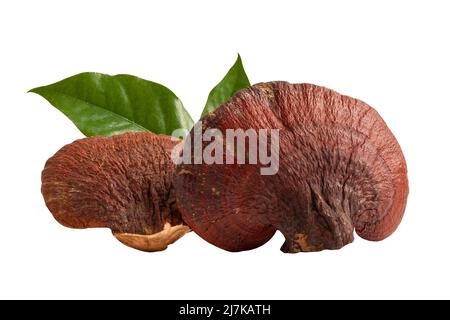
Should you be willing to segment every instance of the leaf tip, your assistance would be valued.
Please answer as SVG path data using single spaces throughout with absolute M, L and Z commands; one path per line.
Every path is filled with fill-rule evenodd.
M 36 87 L 31 89 L 26 92 L 28 93 L 32 93 L 37 94 L 42 96 L 45 88 L 45 86 L 40 86 L 42 87 Z
M 235 64 L 235 65 L 240 64 L 242 65 L 242 58 L 240 54 L 241 53 L 237 53 L 237 58 Z

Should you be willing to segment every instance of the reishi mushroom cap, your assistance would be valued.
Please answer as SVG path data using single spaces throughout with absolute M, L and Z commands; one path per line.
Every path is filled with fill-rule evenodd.
M 405 209 L 408 192 L 407 169 L 405 160 L 398 142 L 376 110 L 360 100 L 349 97 L 323 87 L 310 84 L 292 84 L 285 82 L 271 82 L 258 84 L 240 91 L 229 100 L 202 119 L 202 132 L 208 129 L 219 129 L 224 135 L 227 129 L 279 129 L 279 171 L 274 175 L 261 175 L 260 170 L 262 163 L 248 164 L 248 153 L 245 164 L 202 164 L 194 164 L 194 154 L 191 153 L 191 164 L 178 165 L 175 181 L 176 199 L 184 221 L 199 235 L 212 244 L 229 251 L 249 250 L 262 245 L 272 237 L 276 230 L 280 230 L 286 239 L 281 249 L 285 252 L 318 251 L 325 249 L 338 249 L 353 241 L 353 230 L 364 239 L 376 241 L 384 239 L 394 232 L 401 220 Z M 202 150 L 210 143 L 203 140 Z M 191 130 L 190 140 L 195 136 Z M 185 148 L 184 153 L 191 151 Z
M 136 132 L 107 137 L 94 137 L 81 139 L 63 147 L 46 162 L 42 175 L 42 192 L 46 204 L 56 220 L 64 226 L 72 228 L 110 228 L 117 239 L 126 245 L 144 251 L 156 251 L 163 250 L 190 230 L 183 222 L 176 206 L 173 189 L 173 182 L 175 167 L 170 157 L 171 150 L 178 142 L 167 136 L 143 132 Z

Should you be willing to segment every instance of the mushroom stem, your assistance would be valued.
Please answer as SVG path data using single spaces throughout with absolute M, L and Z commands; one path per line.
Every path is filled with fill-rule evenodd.
M 161 251 L 166 249 L 168 245 L 170 245 L 190 231 L 189 227 L 185 225 L 177 225 L 173 226 L 168 223 L 166 223 L 163 230 L 157 233 L 149 235 L 143 234 L 137 234 L 123 233 L 113 232 L 113 234 L 119 241 L 127 246 L 143 251 L 148 252 Z

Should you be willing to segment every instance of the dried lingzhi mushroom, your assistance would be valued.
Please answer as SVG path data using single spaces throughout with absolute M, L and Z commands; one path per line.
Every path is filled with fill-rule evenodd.
M 42 175 L 42 192 L 47 206 L 57 221 L 65 226 L 73 228 L 83 228 L 106 227 L 111 229 L 115 237 L 124 244 L 143 251 L 155 251 L 162 250 L 189 231 L 189 227 L 184 224 L 177 209 L 172 187 L 175 167 L 170 157 L 171 150 L 178 143 L 167 136 L 141 132 L 142 133 L 127 133 L 109 137 L 96 137 L 81 139 L 65 146 L 46 162 Z
M 211 127 L 223 132 L 227 129 L 253 129 L 272 128 L 279 129 L 279 172 L 274 175 L 260 175 L 260 165 L 237 164 L 183 164 L 178 167 L 175 185 L 178 207 L 185 222 L 198 234 L 212 244 L 230 251 L 248 250 L 262 245 L 270 239 L 276 230 L 280 230 L 287 240 L 282 247 L 283 252 L 316 251 L 326 249 L 338 249 L 353 241 L 353 230 L 362 238 L 375 241 L 385 239 L 396 229 L 402 219 L 408 193 L 407 168 L 400 146 L 380 115 L 366 103 L 323 87 L 309 84 L 291 84 L 284 82 L 272 82 L 259 84 L 239 92 L 228 101 L 202 119 L 203 132 Z

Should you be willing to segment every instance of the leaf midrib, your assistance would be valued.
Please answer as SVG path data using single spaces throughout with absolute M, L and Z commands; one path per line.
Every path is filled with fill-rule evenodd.
M 127 118 L 126 117 L 112 111 L 105 108 L 92 103 L 85 100 L 72 95 L 55 90 L 47 89 L 44 88 L 40 90 L 56 93 L 82 102 L 88 105 L 105 111 L 110 114 L 114 115 L 122 119 L 131 124 L 133 124 L 140 128 L 141 128 L 146 131 L 151 131 L 140 124 Z M 40 88 L 31 90 L 31 92 L 37 93 L 39 94 L 39 89 Z

